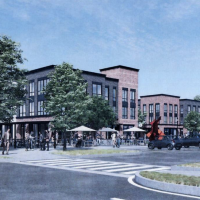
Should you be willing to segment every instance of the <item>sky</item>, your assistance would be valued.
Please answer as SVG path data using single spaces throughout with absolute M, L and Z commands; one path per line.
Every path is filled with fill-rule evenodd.
M 76 68 L 99 73 L 99 69 L 118 65 L 122 65 L 139 69 L 139 96 L 155 94 L 169 94 L 191 99 L 200 93 L 200 27 L 200 0 L 89 0 L 0 0 L 0 35 L 7 35 L 13 40 L 21 44 L 22 54 L 27 60 L 20 68 L 24 68 L 30 70 L 54 64 L 57 65 L 66 62 L 71 64 Z

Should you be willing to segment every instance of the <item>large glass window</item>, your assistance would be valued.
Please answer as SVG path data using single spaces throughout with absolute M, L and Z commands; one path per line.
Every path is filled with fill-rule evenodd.
M 200 114 L 200 106 L 198 106 L 198 111 Z
M 128 100 L 128 90 L 126 89 L 122 89 L 122 100 L 123 102 L 127 102 Z
M 29 94 L 30 96 L 34 96 L 34 82 L 33 81 L 29 83 Z
M 109 100 L 109 87 L 107 85 L 105 88 L 105 100 Z
M 183 105 L 181 105 L 180 108 L 180 114 L 183 114 Z
M 193 112 L 196 112 L 196 107 L 197 106 L 193 105 Z
M 102 85 L 100 84 L 93 83 L 93 96 L 101 96 L 102 94 Z
M 20 107 L 20 117 L 26 116 L 26 104 L 25 103 L 21 106 Z
M 116 88 L 113 88 L 113 101 L 116 101 Z
M 122 107 L 122 119 L 127 119 L 128 117 L 128 113 L 127 115 L 128 111 L 128 108 L 126 107 Z
M 130 119 L 135 119 L 135 108 L 130 108 Z
M 46 113 L 44 107 L 43 109 L 43 104 L 44 106 L 45 101 L 38 101 L 38 115 L 46 115 L 49 113 Z
M 34 116 L 34 102 L 30 102 L 29 105 L 29 107 L 30 111 L 29 109 L 30 113 L 29 111 L 30 116 Z
M 143 114 L 146 114 L 147 113 L 146 104 L 143 104 Z M 146 123 L 146 117 L 145 115 L 144 120 Z
M 135 90 L 131 89 L 130 94 L 130 101 L 131 103 L 135 103 Z
M 167 116 L 168 110 L 168 106 L 165 102 L 164 107 L 164 123 L 168 124 L 167 123 L 167 118 L 168 114 Z
M 46 87 L 49 81 L 49 79 L 42 79 L 44 80 L 39 80 L 38 83 L 38 95 L 44 94 L 43 93 L 42 91 L 45 89 L 46 89 Z
M 176 125 L 178 118 L 178 106 L 176 105 L 174 105 L 174 122 Z
M 191 112 L 191 105 L 188 105 L 187 109 L 188 108 L 187 110 L 188 114 Z
M 149 123 L 153 121 L 153 104 L 149 104 Z
M 160 114 L 160 104 L 158 102 L 155 106 L 156 118 L 157 120 L 159 118 Z
M 173 122 L 173 105 L 171 104 L 169 104 L 169 124 L 172 124 Z

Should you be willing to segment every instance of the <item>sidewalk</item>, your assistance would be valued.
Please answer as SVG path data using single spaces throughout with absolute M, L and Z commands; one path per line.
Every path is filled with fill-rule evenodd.
M 25 148 L 18 148 L 14 149 L 13 147 L 10 148 L 9 155 L 3 155 L 1 154 L 2 150 L 2 148 L 0 148 L 0 162 L 17 162 L 29 160 L 57 159 L 63 158 L 81 157 L 79 156 L 74 156 L 64 155 L 52 154 L 53 152 L 62 151 L 63 151 L 63 147 L 61 146 L 57 146 L 55 150 L 51 145 L 49 151 L 40 151 L 39 148 L 32 150 L 25 151 Z M 131 145 L 133 146 L 122 146 L 118 149 L 119 148 L 114 148 L 111 146 L 100 146 L 88 147 L 76 148 L 71 146 L 67 146 L 67 150 L 76 150 L 95 149 L 104 149 L 131 150 L 142 150 L 147 149 L 147 146 L 135 146 Z M 89 156 L 83 155 L 85 156 L 81 156 L 82 158 L 90 156 L 91 157 L 96 156 L 94 155 L 87 155 Z M 108 155 L 110 156 L 112 154 L 100 154 L 102 155 L 97 155 L 100 156 L 104 155 Z M 127 153 L 126 153 L 127 155 L 129 154 Z

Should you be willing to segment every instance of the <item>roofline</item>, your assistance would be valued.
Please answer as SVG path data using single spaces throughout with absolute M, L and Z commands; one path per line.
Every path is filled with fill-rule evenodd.
M 177 96 L 165 94 L 156 94 L 152 95 L 140 96 L 140 98 L 150 97 L 159 96 L 166 96 L 171 97 L 180 98 L 180 96 Z
M 200 102 L 200 100 L 188 99 L 180 99 L 180 101 L 191 101 Z
M 101 73 L 102 71 L 106 71 L 111 69 L 115 69 L 119 68 L 126 69 L 139 72 L 139 69 L 134 68 L 121 65 L 116 65 L 118 66 L 114 66 L 100 69 Z
M 28 75 L 34 73 L 40 72 L 46 70 L 55 69 L 53 68 L 57 65 L 50 65 L 48 66 L 47 66 L 39 68 L 32 70 L 31 70 L 27 72 L 25 72 L 25 75 Z

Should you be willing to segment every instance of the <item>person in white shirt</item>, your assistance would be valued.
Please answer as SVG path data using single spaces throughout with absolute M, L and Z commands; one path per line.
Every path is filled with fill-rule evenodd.
M 116 134 L 115 133 L 112 133 L 112 136 L 111 134 L 113 149 L 116 145 Z
M 8 129 L 6 133 L 5 131 L 3 138 L 2 136 L 3 141 L 1 142 L 4 142 L 3 147 L 2 155 L 3 154 L 4 156 L 4 152 L 7 147 L 7 156 L 9 153 L 9 143 L 10 133 L 10 129 Z

